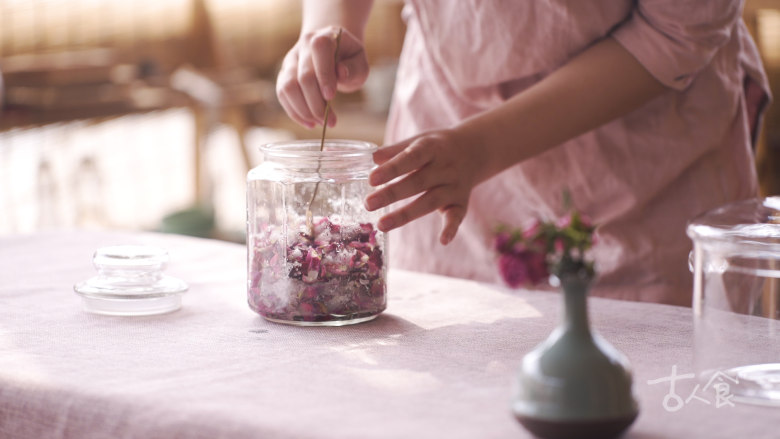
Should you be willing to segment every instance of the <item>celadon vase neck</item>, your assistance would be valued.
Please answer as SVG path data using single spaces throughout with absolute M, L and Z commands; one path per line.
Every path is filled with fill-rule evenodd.
M 590 279 L 587 279 L 571 276 L 560 280 L 564 297 L 562 319 L 561 323 L 564 330 L 575 332 L 583 336 L 590 337 L 591 335 L 587 303 L 587 296 L 590 286 Z

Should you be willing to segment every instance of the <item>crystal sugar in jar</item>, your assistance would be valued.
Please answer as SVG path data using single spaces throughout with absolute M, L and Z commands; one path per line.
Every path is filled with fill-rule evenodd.
M 263 162 L 248 173 L 247 184 L 248 305 L 269 321 L 306 326 L 339 326 L 372 320 L 386 308 L 387 244 L 385 234 L 375 228 L 382 211 L 368 212 L 362 200 L 372 191 L 367 178 L 374 165 L 372 155 L 377 146 L 366 142 L 346 140 L 326 140 L 321 151 L 319 139 L 275 143 L 262 146 Z

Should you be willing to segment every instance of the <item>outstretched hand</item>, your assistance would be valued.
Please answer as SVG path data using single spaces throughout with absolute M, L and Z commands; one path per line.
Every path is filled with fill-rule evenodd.
M 399 143 L 381 148 L 374 153 L 374 160 L 379 166 L 369 175 L 369 183 L 373 186 L 386 185 L 367 196 L 365 203 L 370 212 L 399 201 L 418 195 L 414 200 L 382 217 L 377 225 L 380 230 L 389 231 L 434 211 L 441 212 L 444 222 L 439 241 L 445 245 L 452 241 L 467 212 L 469 197 L 473 187 L 481 181 L 480 170 L 483 163 L 478 145 L 462 144 L 452 130 L 441 130 L 423 134 Z
M 289 116 L 297 122 L 310 128 L 316 125 L 324 123 L 326 102 L 333 98 L 337 91 L 350 92 L 358 90 L 367 79 L 369 68 L 362 41 L 346 29 L 343 29 L 338 54 L 338 60 L 335 59 L 337 45 L 336 40 L 340 27 L 330 26 L 316 31 L 302 34 L 298 41 L 285 57 L 277 79 L 276 92 L 280 103 Z M 332 112 L 327 123 L 331 126 L 335 125 L 337 119 Z

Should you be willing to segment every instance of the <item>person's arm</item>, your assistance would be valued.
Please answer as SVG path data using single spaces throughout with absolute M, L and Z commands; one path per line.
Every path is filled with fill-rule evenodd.
M 350 32 L 362 41 L 364 36 L 365 26 L 373 4 L 373 0 L 304 0 L 301 34 L 314 33 L 329 26 L 339 26 Z
M 285 57 L 277 79 L 277 96 L 281 105 L 292 119 L 308 127 L 323 123 L 325 112 L 325 101 L 332 99 L 335 95 L 337 90 L 345 92 L 355 91 L 362 86 L 368 76 L 368 65 L 363 42 L 365 26 L 373 4 L 373 0 L 305 0 L 303 6 L 303 19 L 300 37 L 296 44 Z M 343 29 L 338 52 L 338 62 L 335 61 L 336 39 L 339 28 Z M 329 118 L 329 125 L 334 125 L 337 119 L 332 112 Z
M 511 99 L 503 106 L 465 121 L 456 130 L 463 141 L 471 145 L 483 145 L 489 148 L 485 157 L 494 159 L 484 168 L 485 175 L 479 176 L 481 181 L 513 165 L 630 112 L 663 93 L 667 88 L 653 77 L 634 57 L 612 38 L 606 38 L 588 49 L 563 67 L 554 72 L 534 86 Z
M 402 177 L 369 195 L 366 200 L 366 208 L 374 210 L 413 196 L 422 195 L 410 203 L 384 216 L 378 224 L 379 230 L 388 231 L 436 210 L 444 214 L 444 223 L 440 238 L 443 245 L 451 241 L 466 213 L 469 195 L 474 186 L 512 166 L 627 113 L 646 103 L 669 89 L 657 80 L 625 49 L 609 36 L 595 44 L 535 85 L 513 97 L 501 106 L 466 120 L 452 129 L 423 134 L 403 142 L 380 149 L 374 156 L 379 166 L 370 175 L 370 183 L 376 187 Z

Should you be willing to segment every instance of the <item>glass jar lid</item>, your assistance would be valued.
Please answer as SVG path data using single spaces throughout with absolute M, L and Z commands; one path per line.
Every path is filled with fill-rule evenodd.
M 770 197 L 766 198 L 746 200 L 718 207 L 701 215 L 690 222 L 687 228 L 687 234 L 697 245 L 701 245 L 707 248 L 716 248 L 721 251 L 737 253 L 750 252 L 751 256 L 775 259 L 780 259 L 780 197 Z
M 163 274 L 169 258 L 167 251 L 159 247 L 131 245 L 120 245 L 100 248 L 93 254 L 93 262 L 98 274 L 87 280 L 74 285 L 74 291 L 82 297 L 86 311 L 100 314 L 133 316 L 159 314 L 174 311 L 181 307 L 181 296 L 189 288 L 182 280 Z

